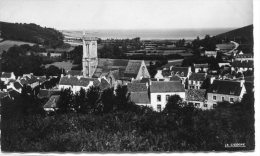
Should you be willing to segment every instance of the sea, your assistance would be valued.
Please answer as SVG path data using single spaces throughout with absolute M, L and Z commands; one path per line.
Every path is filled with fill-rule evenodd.
M 141 40 L 176 40 L 180 39 L 191 40 L 198 38 L 196 37 L 203 38 L 207 35 L 213 36 L 230 31 L 235 29 L 237 28 L 210 28 L 212 29 L 206 28 L 208 29 L 165 29 L 135 30 L 122 30 L 124 29 L 118 30 L 88 30 L 64 30 L 60 31 L 66 36 L 75 37 L 80 37 L 83 35 L 83 31 L 85 32 L 85 35 L 92 37 L 97 37 L 103 39 L 131 39 L 136 37 L 140 37 Z

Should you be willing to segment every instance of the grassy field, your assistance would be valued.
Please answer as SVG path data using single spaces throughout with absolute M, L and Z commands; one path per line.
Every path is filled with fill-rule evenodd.
M 2 51 L 6 51 L 11 47 L 15 45 L 19 46 L 25 44 L 27 44 L 31 46 L 35 44 L 35 43 L 26 42 L 20 41 L 9 40 L 5 40 L 5 41 L 0 42 L 0 55 L 4 52 Z
M 53 62 L 55 63 L 45 65 L 46 69 L 47 68 L 52 65 L 56 66 L 56 67 L 65 69 L 67 72 L 67 70 L 71 70 L 72 67 L 76 65 L 71 64 L 73 63 L 69 61 L 66 62 L 64 61 L 62 62 Z

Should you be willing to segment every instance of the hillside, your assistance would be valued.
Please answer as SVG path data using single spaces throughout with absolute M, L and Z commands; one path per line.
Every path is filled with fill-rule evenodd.
M 6 51 L 11 47 L 15 45 L 19 46 L 25 44 L 27 44 L 31 46 L 35 45 L 35 43 L 27 42 L 19 41 L 5 40 L 1 42 L 0 43 L 0 55 L 4 52 L 2 51 Z
M 63 44 L 63 37 L 62 33 L 54 29 L 50 28 L 42 27 L 38 25 L 30 23 L 31 24 L 14 23 L 0 22 L 0 27 L 1 35 L 0 37 L 4 39 L 5 40 L 17 40 L 19 41 L 30 42 L 44 45 L 46 46 L 55 47 L 59 46 Z
M 240 28 L 227 32 L 217 35 L 216 34 L 216 38 L 223 40 L 234 41 L 240 44 L 239 48 L 238 49 L 243 51 L 247 53 L 253 52 L 253 46 L 254 42 L 253 37 L 253 25 L 250 25 Z

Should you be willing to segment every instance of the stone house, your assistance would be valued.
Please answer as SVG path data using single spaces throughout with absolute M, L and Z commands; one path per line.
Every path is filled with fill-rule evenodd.
M 150 91 L 151 107 L 156 111 L 162 111 L 165 107 L 167 103 L 168 99 L 171 95 L 179 95 L 184 101 L 185 97 L 185 91 L 184 87 L 180 82 L 164 81 L 153 81 L 155 82 L 151 82 Z
M 186 95 L 185 99 L 187 104 L 192 104 L 194 107 L 205 110 L 206 109 L 208 109 L 208 105 L 206 103 L 206 89 L 187 89 L 185 92 L 185 97 Z
M 149 87 L 148 83 L 129 83 L 127 84 L 128 92 L 130 95 L 130 100 L 136 104 L 142 106 L 146 106 L 151 107 L 151 105 L 148 93 L 149 93 L 148 90 L 148 85 Z
M 3 83 L 6 84 L 11 80 L 16 80 L 16 78 L 13 72 L 2 72 L 0 79 L 1 77 L 1 81 L 5 82 Z
M 233 103 L 237 101 L 240 101 L 245 93 L 246 93 L 246 90 L 244 84 L 244 80 L 237 81 L 227 80 L 215 80 L 214 79 L 213 84 L 211 84 L 207 92 L 207 100 L 208 108 L 211 109 L 216 107 L 217 106 L 217 102 L 227 101 L 231 103 Z
M 206 64 L 195 64 L 193 65 L 195 73 L 201 72 L 206 73 L 207 73 L 207 72 L 209 68 L 209 67 L 208 63 L 204 63 Z
M 191 73 L 190 77 L 189 75 L 188 84 L 188 88 L 191 89 L 200 89 L 202 84 L 206 78 L 207 74 L 205 73 Z

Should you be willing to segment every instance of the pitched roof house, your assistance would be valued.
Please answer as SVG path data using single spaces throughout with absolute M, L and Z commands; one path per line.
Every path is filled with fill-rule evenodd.
M 52 95 L 43 107 L 45 111 L 54 111 L 57 107 L 57 103 L 60 98 L 60 95 Z
M 114 73 L 115 77 L 119 80 L 131 81 L 133 79 L 139 79 L 139 80 L 144 77 L 145 78 L 150 78 L 150 75 L 146 66 L 143 60 L 135 60 L 115 59 L 107 59 L 99 58 L 97 67 L 93 75 L 93 77 L 99 78 L 102 76 L 108 76 L 110 72 L 114 71 L 118 71 Z
M 208 71 L 209 67 L 208 63 L 203 63 L 205 64 L 195 64 L 193 65 L 195 73 L 202 72 L 206 73 Z
M 243 72 L 249 70 L 253 70 L 254 68 L 254 62 L 251 60 L 247 61 L 234 61 L 232 64 L 231 70 L 233 71 L 238 70 L 236 71 Z
M 207 109 L 207 104 L 205 104 L 206 98 L 206 89 L 187 89 L 185 93 L 187 93 L 184 95 L 186 95 L 185 99 L 188 104 L 192 104 L 197 108 L 203 109 Z
M 86 89 L 88 89 L 92 84 L 93 86 L 94 79 L 92 78 L 75 77 L 73 76 L 67 75 L 69 76 L 64 76 L 60 78 L 59 84 L 58 86 L 59 90 L 69 88 L 71 89 L 73 93 L 75 93 L 79 91 L 80 91 L 81 88 Z
M 128 90 L 128 91 L 130 94 L 130 100 L 136 104 L 138 105 L 145 106 L 149 106 L 150 108 L 151 104 L 150 106 L 150 101 L 148 93 L 148 88 L 147 83 L 129 83 L 127 84 Z
M 244 80 L 237 81 L 227 80 L 214 80 L 212 84 L 210 86 L 207 93 L 207 103 L 209 104 L 209 108 L 213 108 L 216 107 L 217 102 L 228 101 L 231 103 L 235 102 L 236 101 L 240 101 L 245 93 L 246 93 L 246 90 L 244 84 Z
M 201 86 L 203 82 L 206 78 L 207 74 L 205 73 L 191 73 L 191 74 L 188 81 L 188 88 L 191 89 L 200 89 Z
M 152 108 L 156 111 L 160 111 L 164 109 L 168 100 L 168 98 L 172 95 L 178 95 L 182 98 L 185 99 L 185 91 L 184 87 L 181 82 L 167 81 L 153 81 L 155 82 L 151 82 L 150 91 L 150 95 Z

